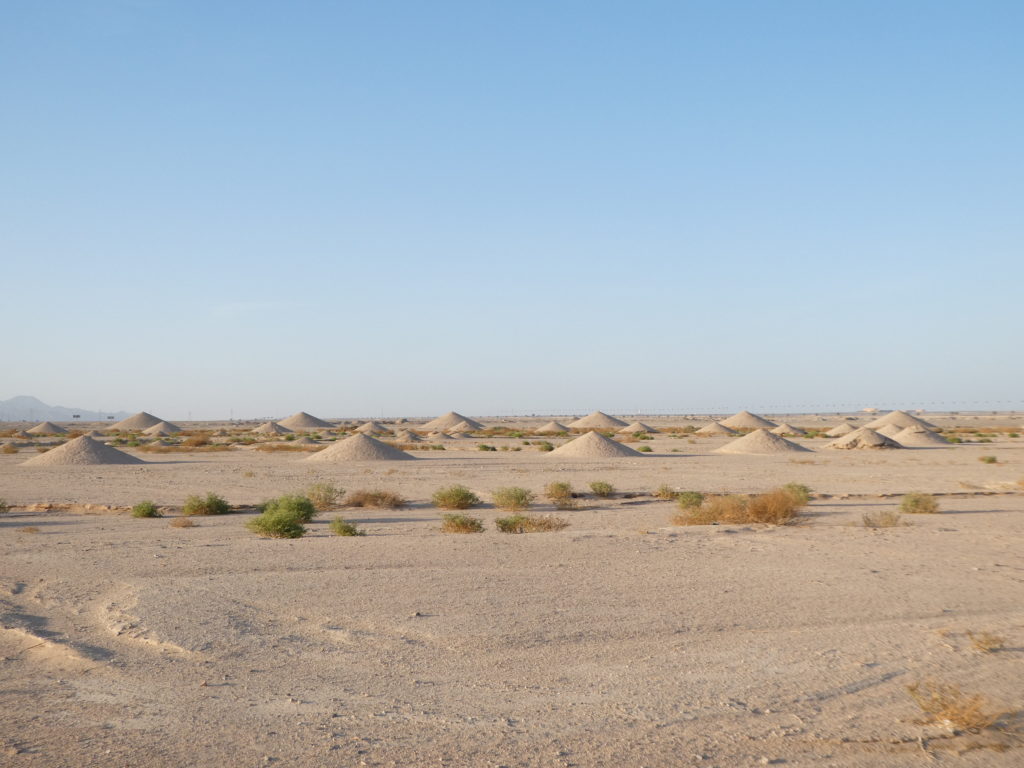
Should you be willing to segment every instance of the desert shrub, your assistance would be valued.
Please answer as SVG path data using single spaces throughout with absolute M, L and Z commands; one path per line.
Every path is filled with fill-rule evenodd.
M 663 484 L 654 491 L 652 495 L 656 498 L 663 500 L 674 500 L 678 493 L 670 486 L 666 484 Z
M 862 522 L 865 527 L 874 528 L 880 528 L 899 527 L 908 525 L 908 523 L 902 519 L 901 513 L 891 510 L 883 510 L 872 513 L 864 513 L 862 516 Z
M 309 523 L 315 516 L 317 511 L 312 501 L 304 495 L 286 495 L 263 502 L 259 508 L 262 514 L 280 515 L 290 515 L 301 523 Z
M 594 495 L 600 498 L 612 498 L 615 494 L 615 489 L 611 484 L 601 481 L 590 482 L 589 487 Z
M 189 517 L 176 517 L 171 520 L 169 524 L 171 527 L 180 528 L 185 528 L 196 527 L 196 523 Z
M 652 452 L 652 448 L 651 447 L 646 445 L 641 445 L 643 446 L 639 446 L 636 450 L 639 452 L 648 453 Z
M 789 493 L 802 505 L 809 503 L 811 499 L 812 489 L 805 485 L 796 483 L 789 483 L 781 487 L 783 490 Z
M 132 517 L 139 518 L 155 518 L 161 516 L 155 504 L 151 501 L 145 500 L 134 505 L 131 511 Z
M 1002 650 L 1005 646 L 1006 638 L 989 632 L 983 632 L 975 633 L 969 630 L 965 633 L 971 641 L 972 645 L 976 650 L 987 653 Z
M 499 532 L 516 534 L 525 533 L 559 531 L 569 526 L 568 522 L 561 518 L 550 516 L 513 515 L 505 518 L 500 518 L 494 521 Z
M 274 509 L 266 509 L 260 514 L 246 523 L 248 529 L 262 536 L 274 538 L 300 538 L 307 532 L 300 518 L 293 510 L 284 508 Z
M 18 448 L 14 445 L 8 443 L 3 446 L 0 451 L 5 454 L 14 454 L 18 453 Z
M 405 499 L 393 492 L 380 490 L 357 490 L 349 493 L 344 500 L 344 506 L 351 507 L 359 507 L 393 509 L 404 507 L 407 503 Z
M 492 452 L 497 451 L 497 448 L 495 446 L 484 444 L 478 444 L 477 448 L 479 451 Z
M 963 442 L 962 438 L 955 436 L 944 436 L 948 443 L 959 444 Z
M 979 461 L 986 464 L 997 464 L 997 457 L 991 455 L 979 456 Z
M 547 441 L 541 441 L 536 443 L 538 450 L 542 452 L 549 452 L 554 450 L 555 446 L 551 443 Z
M 198 447 L 208 445 L 211 443 L 209 436 L 202 434 L 195 434 L 188 437 L 183 441 L 183 445 L 190 447 Z
M 317 511 L 326 511 L 330 509 L 337 503 L 338 499 L 344 495 L 344 489 L 340 488 L 329 482 L 318 482 L 310 486 L 306 491 L 305 496 L 310 500 Z
M 900 506 L 900 511 L 906 514 L 931 514 L 940 512 L 939 505 L 935 497 L 929 494 L 921 493 L 909 493 L 903 496 Z
M 980 694 L 970 695 L 963 693 L 957 686 L 930 681 L 925 681 L 908 686 L 907 690 L 930 722 L 951 724 L 962 730 L 977 732 L 993 726 L 1005 713 L 992 711 L 988 700 Z
M 214 515 L 225 514 L 230 511 L 230 506 L 223 498 L 212 492 L 208 492 L 205 498 L 195 495 L 188 496 L 183 506 L 182 513 L 187 516 L 200 515 Z
M 35 526 L 25 526 L 17 529 L 18 532 L 23 533 L 32 534 L 36 534 L 40 532 L 40 528 Z
M 453 533 L 462 534 L 483 532 L 484 528 L 482 520 L 478 518 L 462 514 L 456 514 L 446 514 L 442 516 L 442 522 L 441 531 L 445 533 Z
M 571 484 L 567 482 L 552 482 L 545 488 L 545 495 L 550 502 L 559 510 L 565 510 L 576 509 L 578 506 Z
M 449 487 L 439 489 L 432 495 L 432 504 L 436 507 L 444 509 L 468 509 L 481 503 L 480 498 L 467 488 L 461 485 L 454 485 Z
M 534 494 L 530 491 L 526 489 L 518 487 L 505 487 L 495 489 L 492 493 L 493 500 L 496 506 L 502 509 L 513 511 L 528 509 L 534 501 Z
M 365 532 L 360 529 L 354 524 L 339 516 L 332 520 L 329 524 L 329 528 L 335 535 L 344 536 L 366 536 Z
M 703 504 L 705 497 L 703 493 L 692 491 L 685 491 L 676 494 L 677 502 L 681 510 L 687 510 L 697 508 Z
M 789 492 L 781 488 L 754 496 L 732 495 L 707 498 L 699 507 L 685 508 L 671 519 L 675 525 L 699 525 L 717 523 L 756 523 L 776 525 L 784 525 L 795 521 L 803 505 Z
M 9 512 L 10 506 L 5 499 L 0 499 L 0 514 L 4 514 Z

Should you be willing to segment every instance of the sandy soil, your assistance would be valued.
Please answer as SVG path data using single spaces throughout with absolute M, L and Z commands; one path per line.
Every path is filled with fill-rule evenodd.
M 822 452 L 823 440 L 797 440 L 815 453 L 741 457 L 710 452 L 728 439 L 656 437 L 643 459 L 557 462 L 533 449 L 481 453 L 475 444 L 522 445 L 510 437 L 467 441 L 468 450 L 416 453 L 420 461 L 341 466 L 305 465 L 297 455 L 252 452 L 145 455 L 148 466 L 22 468 L 29 453 L 0 457 L 0 496 L 15 506 L 0 522 L 0 766 L 737 766 L 771 764 L 803 766 L 1022 765 L 1020 712 L 1024 704 L 1024 438 L 932 450 Z M 343 510 L 370 534 L 361 538 L 333 537 L 323 514 L 303 540 L 266 540 L 243 528 L 249 513 L 199 519 L 197 528 L 173 529 L 168 520 L 31 509 L 33 503 L 129 505 L 145 497 L 174 508 L 190 493 L 216 491 L 238 505 L 301 489 L 320 479 L 349 488 L 387 488 L 413 500 L 406 510 Z M 488 505 L 474 512 L 488 523 L 487 533 L 465 536 L 443 535 L 428 496 L 441 485 L 462 482 L 486 498 L 495 486 L 519 485 L 539 491 L 551 480 L 567 480 L 580 490 L 601 479 L 634 496 L 585 500 L 563 532 L 512 536 L 496 533 L 490 521 L 503 514 Z M 826 495 L 810 504 L 807 523 L 794 526 L 671 526 L 672 504 L 649 495 L 659 485 L 706 491 L 760 491 L 793 480 Z M 1008 712 L 997 729 L 957 734 L 941 724 L 927 724 L 905 687 L 923 679 L 955 684 Z M 943 514 L 914 516 L 906 528 L 866 529 L 861 514 L 897 507 L 899 494 L 913 490 L 939 493 Z M 999 634 L 1004 649 L 982 653 L 966 632 Z

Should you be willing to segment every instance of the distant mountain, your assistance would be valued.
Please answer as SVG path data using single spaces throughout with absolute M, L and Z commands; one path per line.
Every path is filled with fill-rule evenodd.
M 32 396 L 16 396 L 0 402 L 0 422 L 27 421 L 37 422 L 46 421 L 73 421 L 73 415 L 79 415 L 81 421 L 92 421 L 107 420 L 107 416 L 113 416 L 117 421 L 132 414 L 122 411 L 100 412 L 61 406 L 50 406 Z

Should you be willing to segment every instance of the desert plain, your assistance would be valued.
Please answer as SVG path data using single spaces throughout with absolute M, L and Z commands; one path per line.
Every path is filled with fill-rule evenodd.
M 1019 413 L 925 414 L 954 444 L 926 448 L 829 450 L 827 437 L 789 437 L 807 451 L 760 454 L 718 453 L 738 436 L 692 434 L 707 418 L 658 416 L 641 419 L 660 432 L 624 443 L 651 451 L 627 457 L 575 458 L 541 450 L 541 439 L 559 447 L 575 437 L 531 435 L 546 419 L 481 419 L 487 427 L 444 442 L 444 450 L 409 450 L 410 461 L 308 461 L 339 438 L 335 430 L 309 430 L 321 440 L 300 450 L 262 451 L 240 440 L 256 423 L 180 424 L 188 434 L 209 433 L 213 445 L 236 439 L 228 450 L 189 450 L 172 436 L 165 451 L 124 444 L 120 449 L 146 463 L 42 466 L 24 463 L 62 438 L 24 439 L 0 458 L 0 637 L 0 766 L 564 766 L 1018 766 L 1024 764 L 1024 441 Z M 814 494 L 794 524 L 675 525 L 678 504 L 656 489 L 754 495 L 788 483 L 806 484 Z M 409 502 L 397 509 L 338 508 L 318 514 L 301 539 L 261 538 L 246 528 L 260 502 L 316 484 L 394 492 Z M 537 494 L 533 511 L 564 518 L 563 530 L 515 535 L 496 531 L 492 491 L 518 485 Z M 482 534 L 445 534 L 431 494 L 457 483 L 481 497 Z M 907 688 L 962 696 L 992 718 L 985 727 L 967 727 L 925 711 Z M 901 496 L 914 491 L 935 495 L 940 513 L 904 515 L 894 527 L 867 527 L 863 516 L 899 511 Z M 218 493 L 236 508 L 231 514 L 195 517 L 192 527 L 173 527 L 187 495 Z M 787 414 L 767 417 L 806 429 L 867 424 L 875 414 Z M 569 482 L 578 493 L 576 509 L 555 509 L 543 496 L 551 482 Z M 367 535 L 335 537 L 328 524 L 339 514 Z M 156 503 L 163 517 L 134 519 L 129 509 L 143 499 Z M 589 492 L 595 480 L 615 486 L 609 499 Z M 419 429 L 415 419 L 386 429 Z

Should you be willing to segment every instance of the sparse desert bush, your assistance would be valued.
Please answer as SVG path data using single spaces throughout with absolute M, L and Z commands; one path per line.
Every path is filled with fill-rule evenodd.
M 4 514 L 10 511 L 10 506 L 5 499 L 0 499 L 0 514 Z
M 702 525 L 716 523 L 757 523 L 775 525 L 784 525 L 795 521 L 803 504 L 791 493 L 780 488 L 762 494 L 751 496 L 737 495 L 708 497 L 699 507 L 684 509 L 672 518 L 672 522 L 677 525 Z
M 903 496 L 900 506 L 900 511 L 906 514 L 934 514 L 940 511 L 939 505 L 935 497 L 929 494 L 921 493 L 909 493 Z
M 432 495 L 432 504 L 436 507 L 443 509 L 468 509 L 481 503 L 480 498 L 467 488 L 461 485 L 455 485 L 439 489 Z
M 445 533 L 461 534 L 476 533 L 483 532 L 484 528 L 482 519 L 462 514 L 456 514 L 446 514 L 442 516 L 442 522 L 441 531 Z
M 603 481 L 595 481 L 590 483 L 589 487 L 594 495 L 600 498 L 612 498 L 615 494 L 615 489 L 611 484 Z
M 698 508 L 704 503 L 705 497 L 703 493 L 692 491 L 686 491 L 676 494 L 677 503 L 682 511 Z
M 286 495 L 263 502 L 259 507 L 261 514 L 274 515 L 289 515 L 295 518 L 299 523 L 309 523 L 315 516 L 317 511 L 312 501 L 306 496 L 296 494 L 294 495 Z
M 648 453 L 652 452 L 652 448 L 651 447 L 646 445 L 641 445 L 643 446 L 639 446 L 636 450 L 639 452 Z
M 988 632 L 983 632 L 975 633 L 967 630 L 966 634 L 975 649 L 982 652 L 995 652 L 1003 649 L 1006 641 L 1004 637 Z
M 380 490 L 357 490 L 349 493 L 344 500 L 344 506 L 389 509 L 397 509 L 405 506 L 407 502 L 403 497 L 393 492 Z
M 677 497 L 677 492 L 667 484 L 663 484 L 656 489 L 653 494 L 654 497 L 663 500 L 673 500 Z
M 300 538 L 307 532 L 302 522 L 301 518 L 290 509 L 280 508 L 282 509 L 266 509 L 260 514 L 246 523 L 248 529 L 262 536 L 273 538 Z
M 32 534 L 36 534 L 40 532 L 40 528 L 33 526 L 26 526 L 16 529 L 21 533 Z
M 183 506 L 182 513 L 187 516 L 200 515 L 214 515 L 225 514 L 230 511 L 230 505 L 221 497 L 214 493 L 208 492 L 205 498 L 195 495 L 190 495 L 186 500 Z
M 992 455 L 979 456 L 979 461 L 986 464 L 997 464 L 997 457 Z
M 932 681 L 924 681 L 908 686 L 908 692 L 927 717 L 928 722 L 946 724 L 957 729 L 978 732 L 992 726 L 1006 713 L 992 710 L 991 703 L 981 694 L 967 695 L 956 686 Z
M 365 532 L 360 529 L 354 524 L 339 516 L 332 520 L 329 524 L 329 528 L 335 535 L 344 536 L 366 536 Z
M 809 503 L 811 499 L 812 489 L 805 485 L 797 483 L 787 483 L 781 489 L 791 494 L 801 505 L 805 505 Z
M 863 513 L 862 518 L 863 526 L 871 528 L 882 528 L 899 527 L 909 525 L 909 522 L 904 521 L 900 513 L 892 510 L 884 510 L 872 513 Z
M 539 451 L 544 452 L 549 452 L 554 450 L 555 446 L 548 441 L 540 441 L 536 443 L 536 444 Z
M 190 447 L 197 447 L 209 445 L 211 441 L 208 435 L 202 434 L 194 434 L 183 440 L 183 445 Z
M 134 505 L 131 511 L 132 517 L 139 518 L 155 518 L 161 516 L 155 504 L 151 501 L 145 500 Z
M 8 443 L 3 446 L 0 451 L 5 454 L 14 454 L 18 453 L 18 449 L 15 445 Z
M 500 532 L 518 534 L 523 533 L 559 531 L 569 526 L 568 522 L 561 518 L 550 516 L 513 515 L 505 518 L 500 518 L 495 521 L 496 526 Z
M 492 452 L 497 451 L 497 448 L 495 446 L 484 444 L 478 444 L 477 448 L 479 451 Z
M 180 528 L 185 528 L 196 527 L 196 523 L 189 517 L 176 517 L 171 520 L 169 524 L 171 527 Z
M 344 494 L 344 489 L 340 488 L 329 482 L 317 482 L 310 486 L 306 491 L 306 497 L 310 500 L 317 511 L 326 511 L 332 508 Z
M 559 510 L 565 510 L 576 509 L 578 505 L 573 492 L 571 484 L 567 482 L 552 482 L 545 488 L 545 495 L 550 502 Z
M 534 494 L 530 491 L 526 489 L 518 487 L 503 487 L 495 489 L 492 493 L 493 500 L 496 506 L 502 509 L 512 511 L 516 511 L 528 509 L 534 501 Z

